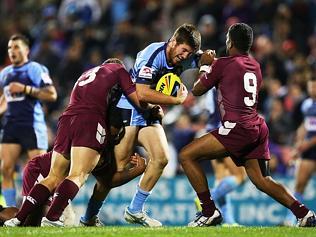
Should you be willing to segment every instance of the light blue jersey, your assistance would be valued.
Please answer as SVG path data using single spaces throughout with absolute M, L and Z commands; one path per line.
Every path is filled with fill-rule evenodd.
M 4 115 L 4 122 L 3 120 L 5 138 L 3 138 L 6 143 L 17 143 L 10 140 L 5 140 L 9 137 L 16 137 L 22 131 L 17 131 L 24 127 L 26 131 L 34 131 L 37 142 L 37 147 L 43 149 L 47 149 L 47 130 L 41 103 L 37 98 L 27 95 L 24 93 L 19 93 L 11 94 L 9 91 L 9 84 L 12 82 L 17 82 L 34 87 L 39 88 L 52 84 L 52 81 L 49 75 L 48 69 L 44 66 L 36 62 L 30 61 L 19 67 L 11 65 L 4 68 L 0 73 L 0 85 L 3 90 L 4 95 L 7 102 L 7 109 Z
M 304 126 L 306 130 L 306 138 L 309 139 L 315 136 L 316 136 L 316 101 L 311 98 L 308 98 L 304 100 L 301 107 L 303 115 L 304 115 Z
M 167 60 L 166 52 L 167 42 L 156 42 L 158 43 L 153 43 L 148 46 L 143 50 L 138 53 L 134 66 L 130 72 L 132 79 L 135 83 L 145 84 L 149 85 L 154 88 L 159 79 L 165 74 L 169 72 L 172 72 L 178 75 L 180 75 L 185 69 L 197 67 L 197 64 L 194 56 L 191 57 L 183 61 L 180 65 L 172 66 L 168 65 Z M 134 106 L 130 104 L 126 97 L 123 95 L 117 105 L 117 107 L 125 109 L 130 109 L 135 110 L 133 114 L 137 114 L 138 118 L 134 120 L 132 119 L 131 125 L 137 126 L 138 125 L 146 125 L 146 122 L 142 123 L 140 118 L 138 117 L 143 115 L 138 114 Z

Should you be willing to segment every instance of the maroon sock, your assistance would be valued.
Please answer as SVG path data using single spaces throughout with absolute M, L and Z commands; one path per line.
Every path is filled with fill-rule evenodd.
M 296 217 L 297 218 L 302 218 L 308 213 L 309 209 L 306 208 L 304 204 L 302 204 L 296 200 L 293 204 L 292 203 L 290 207 L 289 207 L 290 209 Z
M 54 195 L 53 201 L 46 215 L 47 220 L 55 221 L 59 220 L 60 217 L 65 209 L 69 203 L 68 202 L 70 201 L 75 197 L 79 190 L 79 188 L 75 183 L 68 179 L 65 179 L 57 188 Z
M 39 206 L 43 204 L 50 196 L 51 194 L 48 188 L 45 186 L 41 184 L 36 184 L 30 191 L 18 212 L 15 217 L 22 222 L 24 222 L 28 215 L 33 211 Z
M 212 216 L 216 208 L 214 201 L 211 199 L 210 192 L 209 190 L 206 191 L 201 193 L 197 193 L 197 195 L 200 201 L 202 209 L 202 213 L 203 215 L 208 217 Z

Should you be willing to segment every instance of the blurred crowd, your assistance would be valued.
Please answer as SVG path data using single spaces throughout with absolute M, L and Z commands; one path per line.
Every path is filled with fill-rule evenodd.
M 65 0 L 22 0 L 1 0 L 0 5 L 0 69 L 10 64 L 7 54 L 7 43 L 10 36 L 18 32 L 27 35 L 32 41 L 31 59 L 48 66 L 59 96 L 57 103 L 45 104 L 52 146 L 57 120 L 68 101 L 70 92 L 75 82 L 82 72 L 99 64 L 109 57 L 117 57 L 123 60 L 128 69 L 132 66 L 137 53 L 151 42 L 166 41 L 177 27 L 185 22 L 196 24 L 202 35 L 202 49 L 213 49 L 218 50 L 225 46 L 225 36 L 227 28 L 232 24 L 238 22 L 245 22 L 253 27 L 255 35 L 252 54 L 261 64 L 264 81 L 259 100 L 259 111 L 266 118 L 270 131 L 270 146 L 272 157 L 271 168 L 274 173 L 282 175 L 292 175 L 293 160 L 291 149 L 293 145 L 297 128 L 302 122 L 301 103 L 306 97 L 306 83 L 316 72 L 316 0 L 226 0 L 220 1 L 210 0 Z M 173 159 L 165 172 L 168 177 L 181 172 L 177 162 L 177 151 L 204 131 L 209 116 L 205 108 L 205 97 L 198 100 L 190 95 L 184 105 L 165 109 L 166 117 L 164 121 L 169 139 Z

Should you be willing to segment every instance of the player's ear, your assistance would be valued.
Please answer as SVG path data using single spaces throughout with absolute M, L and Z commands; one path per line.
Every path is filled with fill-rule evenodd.
M 177 45 L 177 42 L 175 38 L 173 37 L 172 37 L 169 42 L 169 43 L 172 49 L 173 48 Z
M 231 40 L 228 40 L 227 45 L 228 47 L 226 48 L 230 49 L 233 48 L 233 44 Z

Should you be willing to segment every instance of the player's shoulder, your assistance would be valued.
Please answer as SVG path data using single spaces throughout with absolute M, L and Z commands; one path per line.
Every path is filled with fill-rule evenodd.
M 0 71 L 0 75 L 4 75 L 10 72 L 11 70 L 12 72 L 13 66 L 14 65 L 9 65 L 5 67 Z
M 28 67 L 42 67 L 45 66 L 35 61 L 29 61 L 27 64 Z
M 302 111 L 305 111 L 309 108 L 314 104 L 314 100 L 312 98 L 308 97 L 302 102 L 301 109 L 302 107 Z
M 165 42 L 154 42 L 150 44 L 141 51 L 142 52 L 154 52 L 158 50 L 163 51 L 166 46 L 167 43 Z
M 29 70 L 34 71 L 38 71 L 43 72 L 41 71 L 47 72 L 48 72 L 48 71 L 47 67 L 42 64 L 35 61 L 30 61 L 25 65 Z
M 138 53 L 137 58 L 137 59 L 144 60 L 148 60 L 146 61 L 153 60 L 158 56 L 161 54 L 164 54 L 167 42 L 156 42 L 148 45 L 148 46 Z

